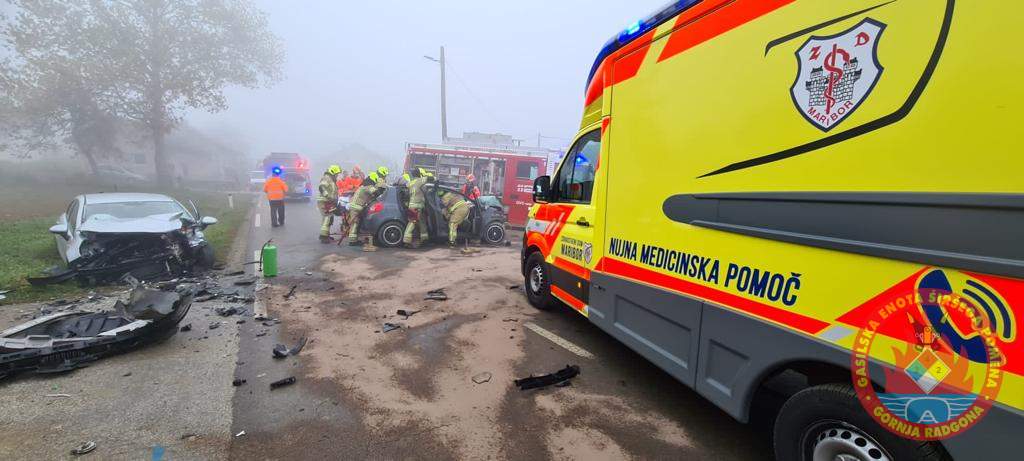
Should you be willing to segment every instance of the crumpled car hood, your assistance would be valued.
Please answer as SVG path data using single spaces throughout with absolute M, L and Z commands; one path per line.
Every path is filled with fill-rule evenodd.
M 109 215 L 99 215 L 91 217 L 80 226 L 80 231 L 98 233 L 165 233 L 181 229 L 183 212 L 155 215 L 140 218 L 126 219 L 116 218 Z

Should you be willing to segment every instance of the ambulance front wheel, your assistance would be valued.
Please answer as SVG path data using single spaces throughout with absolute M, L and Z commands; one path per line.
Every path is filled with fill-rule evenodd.
M 556 306 L 556 301 L 552 296 L 550 292 L 550 280 L 549 271 L 541 253 L 538 251 L 531 254 L 527 260 L 524 284 L 528 299 L 531 305 L 539 309 L 546 310 Z
M 783 460 L 813 461 L 822 460 L 893 461 L 911 460 L 922 461 L 941 461 L 949 458 L 938 444 L 904 439 L 883 428 L 870 417 L 861 405 L 852 387 L 844 384 L 826 384 L 808 388 L 798 392 L 788 399 L 779 411 L 774 428 L 774 445 L 776 459 Z

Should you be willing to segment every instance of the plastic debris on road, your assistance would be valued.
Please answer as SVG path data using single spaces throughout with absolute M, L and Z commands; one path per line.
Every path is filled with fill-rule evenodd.
M 551 385 L 555 385 L 573 378 L 581 373 L 579 365 L 568 365 L 564 368 L 554 373 L 538 376 L 532 376 L 525 378 L 515 380 L 514 383 L 520 390 L 524 390 L 547 387 Z
M 294 376 L 275 381 L 270 383 L 269 386 L 271 390 L 290 385 L 294 384 L 296 382 L 296 378 Z
M 490 381 L 492 377 L 492 373 L 488 372 L 482 372 L 475 375 L 471 378 L 474 383 L 478 384 L 482 384 Z

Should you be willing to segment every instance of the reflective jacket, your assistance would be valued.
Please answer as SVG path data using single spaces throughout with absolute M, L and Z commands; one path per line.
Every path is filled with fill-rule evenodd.
M 278 176 L 272 176 L 267 179 L 262 190 L 266 193 L 267 200 L 274 201 L 284 200 L 285 194 L 288 190 L 287 184 Z
M 338 198 L 338 190 L 336 182 L 333 176 L 325 172 L 319 183 L 317 201 L 323 202 L 336 203 Z
M 427 177 L 418 177 L 409 181 L 408 188 L 410 196 L 409 201 L 409 207 L 422 208 L 425 202 L 424 195 L 422 188 L 427 181 Z
M 460 196 L 454 193 L 449 192 L 442 195 L 440 198 L 442 204 L 445 208 L 447 213 L 449 214 L 463 206 L 468 206 L 469 202 L 464 199 Z
M 379 188 L 375 186 L 368 186 L 364 185 L 359 187 L 355 192 L 349 202 L 349 206 L 360 210 L 372 201 L 376 196 Z
M 475 200 L 480 197 L 481 193 L 479 188 L 475 184 L 471 183 L 467 183 L 462 186 L 461 193 L 471 200 Z
M 349 176 L 339 181 L 339 194 L 348 194 L 354 192 L 360 185 L 362 181 L 361 179 L 351 176 Z

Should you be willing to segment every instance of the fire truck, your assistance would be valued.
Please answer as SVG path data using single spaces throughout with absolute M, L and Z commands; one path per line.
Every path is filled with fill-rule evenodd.
M 433 173 L 439 184 L 459 188 L 466 182 L 466 177 L 470 174 L 475 175 L 477 185 L 483 195 L 492 195 L 498 197 L 506 207 L 510 226 L 523 227 L 527 221 L 529 209 L 532 204 L 532 189 L 534 180 L 545 173 L 548 159 L 536 153 L 513 148 L 503 147 L 465 146 L 460 145 L 407 143 L 405 169 L 420 167 Z

